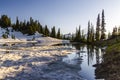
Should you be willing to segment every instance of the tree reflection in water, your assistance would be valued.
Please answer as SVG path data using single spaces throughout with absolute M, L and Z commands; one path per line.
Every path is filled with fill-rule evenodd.
M 95 76 L 94 76 L 95 78 L 94 79 L 89 76 L 92 76 L 92 74 L 83 74 L 84 77 L 90 80 L 98 79 L 109 80 L 120 80 L 120 52 L 108 53 L 105 54 L 105 49 L 104 49 L 97 47 L 89 45 L 87 45 L 79 44 L 80 45 L 77 44 L 72 46 L 76 47 L 75 48 L 81 51 L 87 51 L 84 53 L 82 53 L 86 55 L 86 58 L 84 55 L 83 60 L 84 62 L 82 62 L 81 66 L 86 63 L 83 63 L 86 62 L 87 62 L 87 65 L 84 65 L 81 70 L 82 71 L 81 75 L 84 71 L 88 70 L 87 72 L 89 72 L 91 67 L 89 66 L 93 65 L 95 68 L 94 72 Z M 81 54 L 80 52 L 79 54 L 76 55 L 79 55 L 80 58 Z M 90 68 L 85 70 L 84 67 L 88 68 Z
M 69 60 L 74 63 L 78 63 L 77 64 L 76 66 L 80 66 L 81 67 L 81 71 L 79 68 L 80 71 L 79 72 L 81 76 L 88 80 L 94 80 L 98 79 L 103 80 L 101 79 L 110 80 L 120 80 L 120 54 L 116 53 L 118 52 L 114 53 L 109 53 L 109 55 L 107 54 L 105 54 L 105 49 L 103 48 L 98 47 L 89 45 L 79 44 L 72 44 L 72 47 L 76 48 L 78 51 L 79 52 L 68 55 L 73 59 Z M 70 63 L 69 61 L 68 63 Z
M 77 55 L 80 55 L 78 56 L 82 58 L 82 63 L 81 64 L 82 68 L 80 72 L 81 75 L 85 78 L 89 80 L 95 80 L 95 76 L 94 73 L 95 75 L 94 71 L 95 69 L 92 65 L 96 64 L 96 59 L 98 61 L 98 65 L 101 60 L 101 56 L 100 58 L 101 54 L 101 50 L 98 48 L 95 47 L 95 46 L 80 44 L 73 44 L 73 48 L 74 47 L 81 52 L 78 54 L 77 52 Z M 96 57 L 97 54 L 98 57 Z
M 118 52 L 113 53 L 111 52 L 112 53 L 107 53 L 103 55 L 103 59 L 102 63 L 99 64 L 99 61 L 97 61 L 96 65 L 94 65 L 96 68 L 95 72 L 96 78 L 97 79 L 113 80 L 120 80 L 120 53 Z

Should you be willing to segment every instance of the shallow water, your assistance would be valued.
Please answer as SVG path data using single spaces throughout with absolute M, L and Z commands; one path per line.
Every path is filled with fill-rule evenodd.
M 85 45 L 79 44 L 72 44 L 74 45 L 69 45 L 67 46 L 71 46 L 77 49 L 79 51 L 75 53 L 76 52 L 66 55 L 68 56 L 64 57 L 62 61 L 68 64 L 78 65 L 75 67 L 79 67 L 78 66 L 82 69 L 78 70 L 79 75 L 81 75 L 84 79 L 91 80 L 95 80 L 95 76 L 96 78 L 95 73 L 95 67 L 93 67 L 93 65 L 98 64 L 102 62 L 102 57 L 104 53 L 104 51 L 100 48 L 92 46 Z
M 100 48 L 92 46 L 85 45 L 81 44 L 66 44 L 63 46 L 67 46 L 67 49 L 71 49 L 72 48 L 77 49 L 77 52 L 75 52 L 71 53 L 66 56 L 62 57 L 58 56 L 55 56 L 60 60 L 56 61 L 53 62 L 49 64 L 48 65 L 47 69 L 45 66 L 42 71 L 46 73 L 43 73 L 45 78 L 51 77 L 52 78 L 47 80 L 53 80 L 54 78 L 58 78 L 54 80 L 64 80 L 62 79 L 67 80 L 95 80 L 95 70 L 96 68 L 92 65 L 98 64 L 102 62 L 102 57 L 104 53 L 104 51 Z M 31 43 L 27 43 L 29 44 L 15 44 L 11 46 L 9 46 L 5 45 L 0 47 L 1 50 L 4 49 L 2 50 L 4 51 L 0 51 L 0 54 L 6 53 L 10 53 L 10 51 L 12 51 L 11 53 L 13 53 L 17 51 L 19 55 L 19 52 L 22 52 L 23 49 L 25 51 L 22 53 L 27 53 L 27 52 L 32 50 L 34 52 L 40 51 L 39 50 L 44 52 L 45 51 L 59 51 L 59 50 L 63 51 L 64 49 L 63 47 L 56 49 L 57 46 L 58 47 L 60 47 L 61 45 L 58 46 L 58 45 L 55 47 L 56 46 L 55 45 L 50 47 L 54 47 L 54 48 L 50 49 L 45 47 L 46 49 L 44 50 L 44 46 L 42 45 L 36 44 L 38 45 Z M 24 54 L 22 58 L 26 58 L 30 56 L 25 55 Z M 38 60 L 42 60 L 38 57 L 37 56 Z M 32 60 L 36 60 L 36 57 L 35 59 L 33 58 Z M 36 68 L 40 69 L 39 67 Z M 38 75 L 39 77 L 41 76 L 39 75 Z M 36 71 L 35 73 L 37 74 Z M 33 49 L 32 47 L 33 45 Z M 9 60 L 8 62 L 10 62 Z M 36 75 L 35 76 L 36 78 Z

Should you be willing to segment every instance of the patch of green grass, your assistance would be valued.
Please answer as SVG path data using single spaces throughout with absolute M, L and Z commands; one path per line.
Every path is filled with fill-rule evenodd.
M 116 43 L 116 44 L 111 45 L 107 47 L 106 52 L 107 53 L 103 55 L 103 62 L 101 64 L 97 65 L 95 72 L 96 77 L 97 79 L 102 78 L 106 80 L 120 80 L 120 43 Z
M 107 47 L 106 52 L 106 53 L 119 52 L 120 52 L 120 42 L 115 44 L 114 44 Z
M 120 36 L 117 37 L 112 39 L 104 40 L 102 40 L 94 42 L 93 43 L 94 45 L 99 46 L 108 46 L 120 43 Z

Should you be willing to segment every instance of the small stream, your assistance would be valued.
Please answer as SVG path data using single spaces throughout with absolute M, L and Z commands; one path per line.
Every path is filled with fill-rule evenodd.
M 65 45 L 65 46 L 69 46 L 77 49 L 78 50 L 75 54 L 75 52 L 67 55 L 67 56 L 62 59 L 62 61 L 68 64 L 77 65 L 76 67 L 80 66 L 79 67 L 82 69 L 78 70 L 79 75 L 81 75 L 84 79 L 91 80 L 96 80 L 95 77 L 96 77 L 95 74 L 95 67 L 93 67 L 93 65 L 98 64 L 100 64 L 102 61 L 102 57 L 105 52 L 104 51 L 104 50 L 98 47 L 88 45 L 80 44 L 73 44 L 69 45 Z

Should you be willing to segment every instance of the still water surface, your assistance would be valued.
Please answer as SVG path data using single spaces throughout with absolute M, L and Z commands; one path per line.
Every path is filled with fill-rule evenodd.
M 78 67 L 79 65 L 80 69 L 79 71 L 78 69 L 78 73 L 85 79 L 90 80 L 96 80 L 95 77 L 96 77 L 95 74 L 95 69 L 97 68 L 93 67 L 93 65 L 98 64 L 102 62 L 102 57 L 104 53 L 104 50 L 98 47 L 86 45 L 80 44 L 71 44 L 69 45 L 64 45 L 67 46 L 72 47 L 77 49 L 78 50 L 75 54 L 75 52 L 67 55 L 68 56 L 64 57 L 62 61 L 68 64 L 77 65 L 76 67 Z
M 73 69 L 70 69 L 74 71 L 72 72 L 77 72 L 80 76 L 81 77 L 85 79 L 86 80 L 96 80 L 95 77 L 96 79 L 95 73 L 95 69 L 97 68 L 93 67 L 93 65 L 98 64 L 100 64 L 102 62 L 103 54 L 105 53 L 103 49 L 98 47 L 88 45 L 80 44 L 66 44 L 63 46 L 71 47 L 77 49 L 77 52 L 72 52 L 74 53 L 69 54 L 66 56 L 62 58 L 62 62 L 65 62 L 67 64 L 73 65 L 74 68 L 74 66 L 77 68 Z M 20 46 L 25 48 L 25 46 L 22 44 L 23 45 L 19 44 L 18 43 L 19 47 L 20 47 Z M 60 66 L 62 64 L 55 64 L 56 67 Z M 32 45 L 28 43 L 26 47 L 30 46 Z M 35 44 L 34 44 L 33 43 L 32 46 L 36 46 Z M 40 45 L 36 45 L 38 46 L 40 46 Z M 69 66 L 64 66 L 67 67 Z

